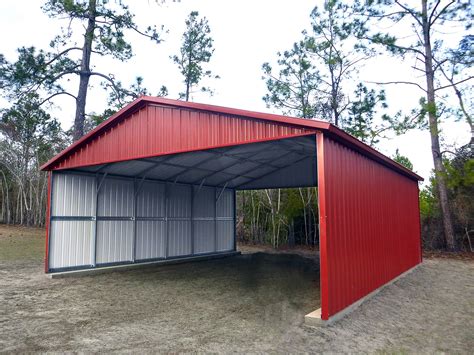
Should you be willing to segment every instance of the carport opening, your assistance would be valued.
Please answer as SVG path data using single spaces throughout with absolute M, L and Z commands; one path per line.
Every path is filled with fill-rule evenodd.
M 239 190 L 236 194 L 236 235 L 238 247 L 242 250 L 254 250 L 270 248 L 276 251 L 304 255 L 310 255 L 319 252 L 319 235 L 318 194 L 317 187 L 302 187 L 300 188 L 262 189 L 256 190 Z
M 85 268 L 123 263 L 121 257 L 125 254 L 125 263 L 210 254 L 241 249 L 246 255 L 242 256 L 250 268 L 280 273 L 282 268 L 287 269 L 290 277 L 303 270 L 302 275 L 309 275 L 308 268 L 317 270 L 311 278 L 314 296 L 305 311 L 311 311 L 319 299 L 319 274 L 317 212 L 317 182 L 316 137 L 314 133 L 290 138 L 227 146 L 216 148 L 88 166 L 54 172 L 53 177 L 52 237 L 54 245 L 55 232 L 69 223 L 90 223 L 94 241 L 91 250 L 90 263 Z M 84 175 L 89 177 L 96 188 L 95 214 L 91 216 L 65 216 L 55 205 L 55 195 L 68 187 L 58 180 L 54 186 L 55 179 L 61 174 Z M 134 244 L 131 251 L 117 244 L 130 239 L 124 230 L 131 229 L 130 235 L 146 235 L 139 238 L 153 239 L 154 233 L 160 233 L 160 225 L 167 224 L 164 228 L 167 240 L 160 239 L 159 244 L 149 240 Z M 67 270 L 61 263 L 59 252 L 50 253 L 50 270 L 56 271 Z M 249 243 L 260 241 L 263 247 L 260 252 L 249 255 Z M 148 202 L 158 190 L 162 189 L 159 199 L 167 200 L 162 206 Z M 266 205 L 255 206 L 256 195 L 262 195 L 266 200 Z M 160 242 L 166 250 L 159 254 L 148 253 L 147 248 L 161 249 Z M 290 210 L 291 219 L 283 220 L 281 212 Z M 289 250 L 283 254 L 274 254 L 272 247 Z M 223 234 L 232 235 L 232 239 L 221 242 Z M 232 199 L 234 204 L 231 216 L 227 210 Z M 214 237 L 206 241 L 205 233 L 214 233 Z M 127 199 L 135 201 L 128 210 L 123 206 L 131 204 Z M 118 238 L 113 239 L 118 229 L 122 235 Z M 256 208 L 253 215 L 246 210 Z M 208 205 L 211 210 L 209 215 L 205 211 Z M 186 210 L 185 204 L 191 205 L 191 209 Z M 189 247 L 187 239 L 182 235 L 189 235 Z M 301 248 L 306 248 L 306 253 L 301 253 Z M 54 269 L 54 262 L 61 266 Z M 294 287 L 288 286 L 288 293 Z

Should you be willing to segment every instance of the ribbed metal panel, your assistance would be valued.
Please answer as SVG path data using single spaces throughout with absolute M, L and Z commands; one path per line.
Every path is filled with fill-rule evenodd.
M 95 204 L 96 182 L 95 177 L 91 176 L 64 174 L 56 173 L 55 172 L 53 181 L 52 208 L 52 216 L 93 216 L 95 209 Z
M 193 209 L 193 218 L 208 217 L 214 218 L 215 210 L 215 188 L 203 187 L 199 188 L 198 186 L 194 186 Z
M 165 242 L 166 238 L 166 228 L 165 221 L 137 221 L 136 232 L 136 259 L 139 260 L 162 258 L 166 257 L 166 246 Z
M 190 218 L 191 214 L 191 185 L 168 184 L 168 195 L 169 199 L 168 204 L 168 217 L 185 217 Z
M 92 221 L 52 221 L 50 227 L 50 235 L 49 268 L 62 268 L 83 266 L 92 264 L 92 235 L 94 226 Z
M 134 192 L 133 181 L 110 178 L 106 178 L 102 184 L 98 198 L 98 216 L 110 216 L 121 217 L 132 216 L 134 205 Z
M 308 187 L 317 185 L 316 162 L 315 157 L 309 157 L 302 160 L 298 161 L 292 165 L 284 168 L 274 169 L 269 173 L 264 175 L 263 177 L 248 181 L 245 181 L 237 187 L 240 189 L 252 189 L 275 188 L 296 187 L 294 186 Z
M 276 122 L 255 120 L 223 114 L 191 111 L 183 108 L 162 107 L 149 105 L 127 116 L 118 124 L 97 135 L 86 145 L 79 150 L 73 152 L 65 159 L 60 162 L 55 168 L 69 168 L 137 158 L 141 156 L 152 156 L 172 153 L 194 149 L 206 149 L 210 147 L 277 138 L 289 137 L 313 131 L 309 129 L 296 127 Z
M 153 167 L 154 163 L 137 160 L 129 160 L 131 161 L 121 162 L 107 166 L 107 172 L 110 174 L 117 174 L 121 175 L 134 176 L 138 173 L 147 169 Z
M 149 178 L 161 180 L 166 180 L 171 177 L 175 176 L 186 171 L 186 168 L 176 167 L 165 165 L 160 165 L 155 168 L 147 173 L 147 177 Z
M 321 295 L 323 320 L 330 317 L 417 264 L 421 262 L 420 243 L 420 230 L 418 204 L 418 183 L 344 146 L 325 136 L 318 135 L 318 167 L 320 219 Z
M 54 191 L 58 198 L 53 200 L 53 209 L 73 215 L 53 215 L 50 234 L 49 269 L 54 269 L 136 261 L 161 258 L 185 256 L 233 249 L 234 243 L 234 211 L 233 190 L 202 186 L 135 180 L 112 177 L 78 175 L 55 173 L 54 179 L 57 184 Z M 69 200 L 69 195 L 87 202 L 80 202 L 78 209 L 59 207 L 54 206 Z M 96 221 L 95 196 L 98 183 L 99 187 Z
M 193 222 L 194 242 L 194 254 L 206 253 L 210 253 L 215 251 L 215 220 L 196 220 Z
M 177 256 L 191 255 L 191 222 L 188 220 L 172 220 L 168 222 L 168 256 L 172 257 Z
M 165 184 L 161 183 L 145 181 L 141 186 L 139 192 L 137 196 L 137 217 L 165 217 Z
M 233 217 L 234 209 L 234 205 L 233 196 L 234 198 L 233 190 L 227 189 L 225 189 L 220 196 L 219 200 L 217 202 L 217 217 Z M 221 189 L 217 189 L 217 198 L 220 192 L 221 194 Z
M 217 220 L 217 251 L 226 251 L 234 249 L 234 224 L 233 220 Z
M 133 242 L 133 221 L 123 221 L 113 220 L 111 221 L 98 221 L 97 224 L 97 264 L 124 262 L 132 260 Z

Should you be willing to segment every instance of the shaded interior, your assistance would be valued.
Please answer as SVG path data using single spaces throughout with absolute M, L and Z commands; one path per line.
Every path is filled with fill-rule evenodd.
M 316 159 L 316 140 L 314 135 L 305 136 L 203 150 L 120 162 L 69 169 L 64 171 L 104 174 L 112 176 L 128 177 L 207 186 L 213 186 L 243 190 L 248 189 L 302 187 L 317 186 Z

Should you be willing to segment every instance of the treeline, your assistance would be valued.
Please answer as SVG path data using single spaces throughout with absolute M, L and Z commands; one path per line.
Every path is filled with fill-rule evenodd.
M 454 224 L 455 242 L 459 249 L 467 251 L 474 252 L 474 148 L 472 143 L 462 147 L 451 153 L 450 159 L 445 159 L 446 173 L 445 178 L 447 182 L 448 194 Z M 423 247 L 428 250 L 433 249 L 445 249 L 446 243 L 443 232 L 443 215 L 440 206 L 437 191 L 437 181 L 433 175 L 430 179 L 428 186 L 420 192 L 420 207 Z
M 262 65 L 262 75 L 267 91 L 263 98 L 268 107 L 282 113 L 307 119 L 318 118 L 325 119 L 373 147 L 386 139 L 413 129 L 424 129 L 430 137 L 434 170 L 431 181 L 420 197 L 423 237 L 426 247 L 454 249 L 470 248 L 473 225 L 472 215 L 473 155 L 474 138 L 468 145 L 453 152 L 444 146 L 441 122 L 461 120 L 468 124 L 474 137 L 472 117 L 472 66 L 474 62 L 474 36 L 469 34 L 474 14 L 473 3 L 468 0 L 452 2 L 442 0 L 409 2 L 391 1 L 373 2 L 329 0 L 309 13 L 311 24 L 292 45 Z M 63 148 L 80 137 L 133 99 L 143 94 L 170 95 L 165 85 L 153 93 L 144 86 L 144 81 L 140 76 L 130 85 L 124 85 L 119 76 L 95 66 L 96 57 L 105 57 L 126 63 L 132 56 L 134 36 L 146 37 L 154 47 L 162 41 L 164 28 L 155 24 L 137 24 L 133 13 L 124 2 L 47 0 L 41 9 L 51 18 L 69 23 L 50 41 L 50 48 L 19 47 L 17 59 L 9 61 L 0 53 L 0 92 L 7 103 L 0 109 L 0 222 L 13 224 L 44 225 L 47 181 L 44 173 L 39 172 L 39 167 Z M 238 233 L 241 239 L 248 242 L 269 243 L 275 247 L 285 244 L 302 244 L 314 246 L 318 239 L 317 188 L 250 191 L 239 193 Z M 208 81 L 220 78 L 209 69 L 215 48 L 208 20 L 193 10 L 185 20 L 186 27 L 178 53 L 169 56 L 181 74 L 182 90 L 175 96 L 191 101 L 195 92 L 213 93 Z M 379 59 L 391 54 L 407 63 L 407 71 L 413 79 L 371 83 L 361 74 L 365 65 Z M 409 86 L 419 90 L 419 105 L 395 112 L 389 110 L 387 95 L 383 87 L 387 85 Z M 51 113 L 58 96 L 68 98 L 76 109 L 71 129 L 65 132 Z M 93 85 L 102 87 L 108 94 L 108 102 L 104 104 L 104 112 L 96 114 L 87 111 L 86 101 Z M 396 160 L 412 169 L 411 162 L 396 152 Z M 446 27 L 459 34 L 455 42 L 445 34 Z
M 0 130 L 2 136 L 0 142 L 0 195 L 1 199 L 0 212 L 0 222 L 10 224 L 19 224 L 31 226 L 43 226 L 45 221 L 47 190 L 47 174 L 40 171 L 40 166 L 65 147 L 69 143 L 66 133 L 62 131 L 59 122 L 43 110 L 38 108 L 36 104 L 38 96 L 31 94 L 28 99 L 1 113 Z
M 280 189 L 272 189 L 241 191 L 237 192 L 237 216 L 236 227 L 237 237 L 241 242 L 255 244 L 269 244 L 276 248 L 286 245 L 292 246 L 296 245 L 315 246 L 319 244 L 317 188 Z

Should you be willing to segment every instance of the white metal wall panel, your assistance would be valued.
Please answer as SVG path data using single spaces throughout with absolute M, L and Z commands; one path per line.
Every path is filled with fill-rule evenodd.
M 61 221 L 53 220 L 50 225 L 49 256 L 49 268 L 63 268 L 84 266 L 93 264 L 92 258 L 93 252 L 92 237 L 94 225 L 92 221 Z
M 194 186 L 193 205 L 193 227 L 194 249 L 194 254 L 210 253 L 216 251 L 215 240 L 215 217 L 216 201 L 215 199 L 216 189 L 211 187 L 202 187 Z
M 132 216 L 134 205 L 134 192 L 133 181 L 129 180 L 122 180 L 114 178 L 106 178 L 101 185 L 98 198 L 98 211 L 97 209 L 98 216 Z
M 219 200 L 217 202 L 217 217 L 226 217 L 233 218 L 234 214 L 234 202 L 233 200 L 234 194 L 233 190 L 227 189 L 225 189 L 220 196 Z M 218 188 L 216 193 L 218 197 L 222 190 Z
M 217 220 L 217 251 L 228 251 L 234 249 L 234 224 L 233 220 Z
M 166 228 L 165 221 L 137 221 L 136 232 L 136 259 L 139 260 L 162 258 L 166 257 L 166 246 L 165 242 L 166 238 Z
M 145 181 L 142 185 L 137 196 L 137 217 L 165 217 L 165 184 L 151 181 Z
M 215 188 L 207 187 L 202 187 L 194 186 L 193 205 L 193 218 L 208 217 L 214 217 L 215 209 Z
M 133 241 L 133 221 L 125 221 L 113 220 L 111 221 L 97 221 L 97 239 L 96 262 L 99 264 L 132 261 Z
M 191 185 L 168 184 L 168 217 L 191 217 Z
M 103 181 L 95 176 L 54 173 L 52 191 L 52 217 L 50 235 L 50 254 L 49 268 L 55 270 L 64 268 L 85 267 L 89 265 L 127 262 L 184 256 L 233 250 L 234 246 L 234 195 L 233 190 L 209 187 L 147 181 L 141 182 L 107 176 Z M 97 197 L 97 184 L 101 182 Z
M 55 173 L 53 178 L 52 199 L 52 216 L 92 216 L 95 210 L 96 178 L 92 176 L 65 174 L 59 174 Z
M 168 223 L 168 257 L 191 255 L 191 222 L 184 220 L 169 220 Z
M 194 246 L 194 254 L 210 253 L 215 251 L 215 220 L 198 220 L 193 222 Z

